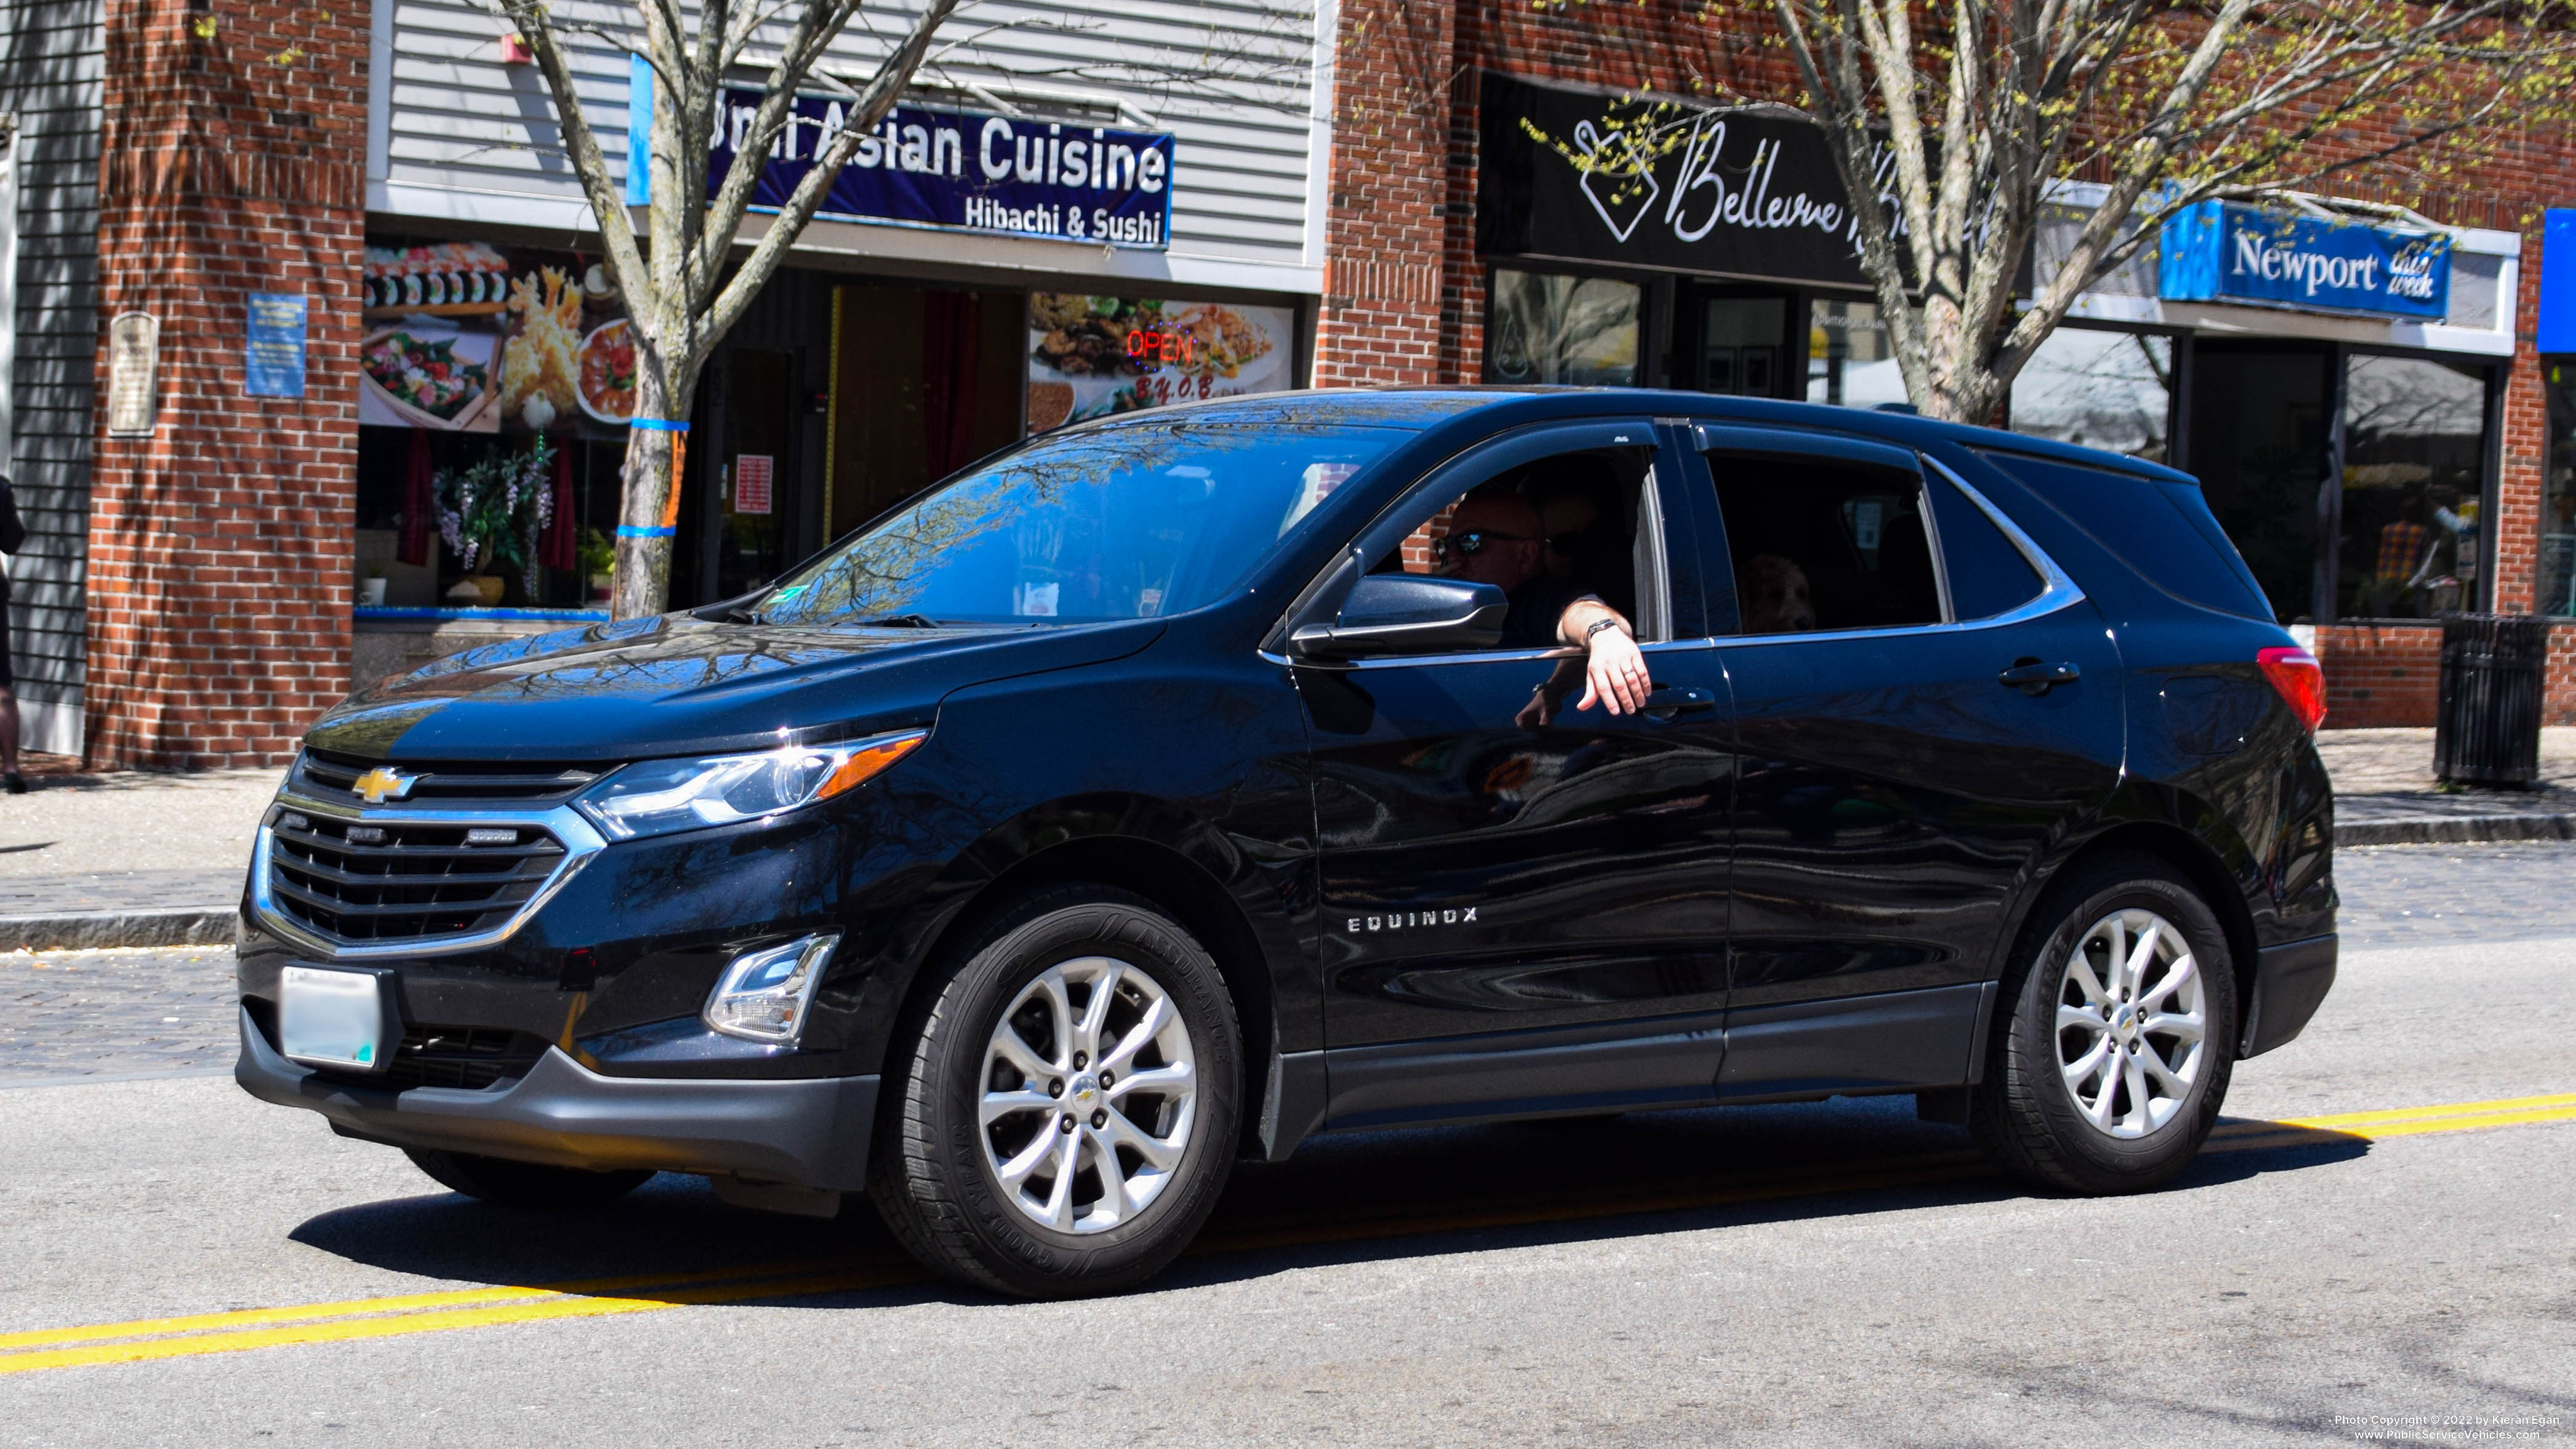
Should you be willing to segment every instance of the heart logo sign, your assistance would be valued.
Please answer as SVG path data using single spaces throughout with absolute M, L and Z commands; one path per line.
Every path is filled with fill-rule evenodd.
M 1590 120 L 1579 121 L 1573 129 L 1573 150 L 1579 158 L 1580 184 L 1588 200 L 1618 241 L 1624 244 L 1658 198 L 1661 189 L 1653 174 L 1650 158 L 1642 156 L 1636 138 L 1621 130 L 1604 136 Z

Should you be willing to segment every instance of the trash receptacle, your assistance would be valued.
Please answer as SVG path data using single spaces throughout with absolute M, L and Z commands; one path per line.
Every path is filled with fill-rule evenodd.
M 2543 617 L 2526 615 L 2444 614 L 2435 745 L 2435 777 L 2450 784 L 2530 788 L 2537 783 L 2540 722 L 2550 623 Z

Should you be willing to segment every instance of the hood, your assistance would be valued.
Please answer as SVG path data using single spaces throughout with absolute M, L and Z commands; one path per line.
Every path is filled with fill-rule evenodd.
M 553 632 L 470 650 L 362 692 L 330 711 L 306 735 L 308 745 L 336 753 L 396 761 L 500 759 L 580 763 L 758 748 L 788 741 L 823 741 L 931 722 L 944 695 L 971 684 L 1115 660 L 1141 650 L 1164 630 L 1160 619 L 1062 627 L 962 626 L 932 629 L 784 627 L 710 622 L 678 614 Z

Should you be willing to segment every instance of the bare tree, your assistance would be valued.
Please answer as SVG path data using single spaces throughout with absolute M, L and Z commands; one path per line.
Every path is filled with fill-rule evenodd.
M 966 0 L 919 0 L 879 6 L 895 16 L 894 36 L 867 76 L 836 74 L 826 59 L 836 39 L 861 16 L 864 0 L 699 0 L 694 11 L 673 0 L 483 0 L 515 29 L 539 65 L 561 125 L 561 146 L 601 227 L 608 262 L 628 301 L 637 347 L 636 426 L 628 437 L 616 556 L 614 613 L 619 619 L 659 613 L 667 604 L 672 542 L 667 529 L 681 460 L 680 435 L 649 424 L 687 420 L 703 369 L 724 336 L 780 267 L 844 167 L 919 76 L 940 74 L 940 53 L 973 41 L 932 44 Z M 1051 77 L 1135 85 L 1226 106 L 1291 110 L 1303 103 L 1306 12 L 1292 4 L 1251 20 L 1229 13 L 1187 64 L 1166 58 L 1099 58 L 1098 17 L 1021 19 L 1012 29 L 1066 37 L 1065 61 L 1013 72 L 1015 80 Z M 577 36 L 645 57 L 653 82 L 649 158 L 629 157 L 628 165 L 649 165 L 650 193 L 642 242 L 627 222 L 622 178 L 612 172 L 575 89 L 564 42 Z M 759 236 L 737 255 L 740 232 L 771 146 L 793 121 L 794 98 L 810 88 L 846 95 L 845 120 Z M 727 87 L 761 94 L 722 178 L 710 189 L 711 157 L 730 123 Z
M 2205 200 L 2281 194 L 2357 168 L 2414 172 L 2417 181 L 2458 176 L 2512 127 L 2566 121 L 2576 69 L 2570 0 L 2279 0 L 2258 10 L 2250 0 L 2178 5 L 2152 0 L 1746 0 L 1769 14 L 1805 85 L 1804 107 L 1823 126 L 1850 196 L 1885 195 L 1893 204 L 1854 206 L 1861 266 L 1872 283 L 1909 396 L 1922 413 L 1955 420 L 1990 421 L 2020 371 L 2085 290 L 2133 257 L 2177 211 Z M 2026 306 L 2017 305 L 2017 273 L 2054 186 L 2075 179 L 2097 182 L 2102 193 L 2052 275 L 2037 278 Z
M 666 531 L 682 453 L 678 433 L 651 424 L 687 420 L 703 369 L 715 348 L 781 265 L 843 167 L 901 97 L 960 0 L 928 0 L 857 88 L 842 129 L 827 142 L 791 196 L 737 263 L 736 240 L 773 143 L 792 121 L 795 96 L 811 85 L 852 88 L 820 70 L 828 50 L 861 10 L 862 0 L 702 0 L 693 12 L 670 0 L 637 0 L 593 9 L 618 14 L 616 23 L 592 23 L 543 0 L 494 0 L 534 56 L 552 97 L 566 153 L 599 226 L 607 261 L 626 297 L 638 354 L 633 426 L 628 438 L 616 555 L 614 612 L 619 619 L 659 613 L 667 601 L 672 540 Z M 649 155 L 627 163 L 649 166 L 650 196 L 642 244 L 627 220 L 623 181 L 610 167 L 576 91 L 564 41 L 578 34 L 645 57 L 653 83 Z M 762 70 L 760 102 L 719 185 L 709 192 L 710 158 L 726 120 L 726 89 L 754 66 Z

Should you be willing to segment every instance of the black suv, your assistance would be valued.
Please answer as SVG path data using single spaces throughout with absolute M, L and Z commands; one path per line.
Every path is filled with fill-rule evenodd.
M 2186 476 L 2133 460 L 1895 415 L 1650 391 L 1291 393 L 1113 418 L 1036 438 L 910 500 L 759 593 L 715 607 L 474 650 L 351 699 L 319 722 L 259 833 L 240 933 L 241 1085 L 409 1155 L 456 1191 L 521 1204 L 608 1198 L 660 1171 L 706 1174 L 729 1202 L 827 1215 L 863 1188 L 902 1241 L 938 1270 L 1009 1293 L 1056 1296 L 1130 1286 L 1169 1262 L 1203 1222 L 1237 1156 L 1276 1160 L 1322 1130 L 1903 1093 L 2039 1184 L 2095 1194 L 2153 1187 L 2185 1167 L 2212 1126 L 2235 1063 L 2294 1037 L 2334 978 L 2331 793 L 2312 742 L 2323 689 Z

